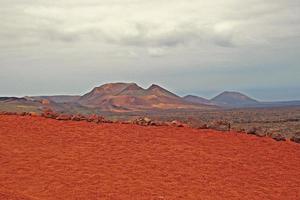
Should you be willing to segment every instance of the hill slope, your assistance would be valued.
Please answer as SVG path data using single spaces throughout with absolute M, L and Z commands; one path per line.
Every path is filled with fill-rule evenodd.
M 80 104 L 88 107 L 99 108 L 106 110 L 115 111 L 135 111 L 151 109 L 178 109 L 205 108 L 210 109 L 211 107 L 204 105 L 195 104 L 184 101 L 184 99 L 157 85 L 151 85 L 148 89 L 144 89 L 134 83 L 109 83 L 95 88 L 90 92 L 82 96 L 79 100 Z
M 202 97 L 191 95 L 186 95 L 188 96 L 184 96 L 183 99 L 188 102 L 201 104 L 214 105 L 211 101 Z

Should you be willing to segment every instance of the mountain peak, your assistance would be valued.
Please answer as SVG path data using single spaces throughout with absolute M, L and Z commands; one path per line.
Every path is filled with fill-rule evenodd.
M 152 84 L 146 91 L 147 91 L 151 94 L 158 96 L 166 96 L 174 98 L 179 98 L 179 96 L 178 96 L 164 88 L 163 88 L 160 86 L 156 84 Z
M 235 91 L 224 91 L 220 94 L 218 95 L 236 95 L 247 96 L 239 92 Z
M 114 83 L 107 83 L 102 85 L 98 87 L 95 88 L 102 88 L 109 89 L 121 87 L 128 87 L 128 86 L 136 84 L 137 83 L 129 83 L 118 82 Z
M 137 83 L 132 83 L 130 84 L 126 87 L 119 93 L 117 94 L 120 95 L 144 95 L 145 93 L 145 89 L 144 89 L 136 84 Z
M 124 89 L 128 90 L 145 90 L 139 86 L 135 83 L 131 83 L 127 85 L 129 86 Z
M 151 84 L 151 85 L 147 90 L 159 89 L 163 89 L 163 88 L 156 84 Z
M 136 84 L 134 83 L 124 83 L 119 82 L 115 83 L 110 83 L 104 84 L 98 87 L 93 88 L 90 92 L 84 95 L 80 98 L 80 102 L 85 103 L 89 103 L 94 101 L 94 99 L 98 99 L 107 95 L 116 95 L 120 93 L 122 91 L 129 86 Z
M 216 98 L 225 97 L 229 97 L 231 98 L 248 100 L 257 101 L 253 99 L 246 95 L 239 92 L 233 91 L 225 91 L 215 97 L 214 99 Z
M 202 97 L 200 97 L 195 95 L 187 95 L 183 97 L 185 100 L 186 98 L 202 98 Z M 204 98 L 203 98 L 204 99 Z

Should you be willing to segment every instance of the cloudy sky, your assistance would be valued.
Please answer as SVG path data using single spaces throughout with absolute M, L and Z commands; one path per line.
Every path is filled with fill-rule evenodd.
M 15 96 L 44 94 L 82 94 L 94 87 L 104 83 L 117 81 L 136 82 L 146 88 L 152 83 L 157 83 L 181 95 L 196 94 L 206 97 L 211 97 L 224 90 L 238 90 L 262 100 L 279 100 L 300 99 L 300 0 L 294 0 L 172 0 L 51 0 L 0 0 L 0 96 Z

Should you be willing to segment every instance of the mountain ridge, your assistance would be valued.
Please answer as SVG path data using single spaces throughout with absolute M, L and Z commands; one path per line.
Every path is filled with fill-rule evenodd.
M 79 110 L 89 110 L 89 112 L 95 109 L 104 111 L 119 112 L 147 111 L 154 110 L 181 109 L 207 109 L 230 108 L 275 107 L 296 106 L 300 106 L 300 101 L 296 101 L 262 102 L 257 100 L 239 92 L 233 91 L 225 91 L 210 99 L 208 99 L 194 95 L 188 95 L 181 97 L 174 93 L 156 84 L 152 84 L 148 88 L 144 88 L 133 82 L 128 83 L 120 82 L 108 83 L 92 88 L 90 91 L 83 95 L 64 95 L 42 96 L 38 96 L 19 98 L 9 97 L 11 98 L 0 98 L 0 103 L 10 105 L 14 104 L 19 106 L 23 104 L 36 106 L 40 108 L 46 105 L 52 106 L 60 110 L 66 110 L 71 109 L 76 111 Z

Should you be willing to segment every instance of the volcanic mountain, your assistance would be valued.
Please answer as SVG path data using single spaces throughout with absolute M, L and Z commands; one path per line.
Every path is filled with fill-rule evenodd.
M 182 98 L 159 86 L 154 84 L 149 87 L 150 88 L 145 89 L 139 86 L 135 83 L 109 83 L 95 88 L 90 92 L 82 96 L 78 101 L 82 105 L 88 107 L 96 108 L 100 108 L 104 110 L 117 111 L 134 111 L 152 109 L 182 109 L 205 108 L 210 108 L 209 106 L 196 104 L 187 102 Z
M 218 105 L 224 107 L 237 107 L 254 106 L 259 104 L 259 102 L 258 101 L 247 96 L 241 93 L 237 92 L 235 92 L 226 91 L 218 95 L 210 100 L 213 104 Z

